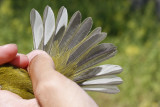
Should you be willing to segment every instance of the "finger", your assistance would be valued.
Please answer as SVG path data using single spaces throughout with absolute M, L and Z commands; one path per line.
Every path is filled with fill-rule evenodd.
M 59 84 L 56 79 L 57 78 L 53 76 L 57 76 L 56 71 L 54 69 L 54 64 L 51 57 L 48 54 L 44 53 L 43 54 L 39 54 L 34 57 L 31 61 L 29 65 L 29 72 L 32 82 L 33 89 L 35 97 L 37 98 L 41 106 L 47 105 L 47 106 L 52 104 L 52 106 L 54 102 L 55 104 L 53 97 L 55 92 L 57 91 L 54 91 L 59 89 L 60 88 L 56 86 L 57 85 L 55 84 Z M 47 100 L 47 101 L 45 100 L 46 98 Z M 58 89 L 54 89 L 57 88 L 58 88 Z M 47 95 L 46 93 L 47 91 Z M 40 87 L 42 88 L 39 88 Z M 49 87 L 51 88 L 48 88 Z
M 4 90 L 0 90 L 0 106 L 3 107 L 40 107 L 36 99 L 35 98 L 33 99 L 28 99 L 30 100 L 23 99 L 19 96 L 18 95 L 13 93 L 9 91 Z
M 25 107 L 40 107 L 38 103 L 37 99 L 33 98 L 35 99 L 30 99 L 25 101 L 25 102 L 27 106 Z
M 41 54 L 48 54 L 44 51 L 40 50 L 33 50 L 33 51 L 28 54 L 27 54 L 29 61 L 30 62 L 36 55 Z
M 10 99 L 14 98 L 19 99 L 23 99 L 21 97 L 16 94 L 6 90 L 0 90 L 0 101 L 3 99 L 10 98 Z
M 0 65 L 5 64 L 3 63 L 7 63 L 13 60 L 15 57 L 17 53 L 17 48 L 16 44 L 7 44 L 9 45 L 0 46 Z
M 29 65 L 29 72 L 31 79 L 35 97 L 36 97 L 39 102 L 41 106 L 49 106 L 54 104 L 56 106 L 66 106 L 70 107 L 74 105 L 78 106 L 79 105 L 84 106 L 91 105 L 96 105 L 94 101 L 75 83 L 64 76 L 55 70 L 54 65 L 54 64 L 51 57 L 47 54 L 39 54 L 32 59 Z M 76 99 L 75 97 L 76 95 Z M 93 107 L 95 106 L 91 106 Z M 68 97 L 69 96 L 71 97 Z
M 40 84 L 40 82 L 45 80 L 54 74 L 52 74 L 54 71 L 53 72 L 54 68 L 54 64 L 51 57 L 46 53 L 44 52 L 40 54 L 41 53 L 39 52 L 38 52 L 39 54 L 37 55 L 36 55 L 37 53 L 37 50 L 33 55 L 36 57 L 32 58 L 31 62 L 30 62 L 28 70 L 32 81 L 33 87 L 34 89 L 34 85 L 36 88 L 38 81 Z
M 9 63 L 11 64 L 21 68 L 26 68 L 29 62 L 29 60 L 27 56 L 23 54 L 17 54 L 17 56 Z

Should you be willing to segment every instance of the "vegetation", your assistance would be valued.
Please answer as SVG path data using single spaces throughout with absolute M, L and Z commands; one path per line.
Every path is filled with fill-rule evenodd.
M 131 4 L 130 0 L 92 0 L 82 0 L 78 1 L 72 0 L 18 0 L 0 0 L 0 45 L 11 43 L 17 43 L 20 53 L 27 53 L 31 51 L 33 46 L 32 43 L 32 36 L 30 24 L 29 19 L 30 10 L 33 8 L 37 9 L 42 14 L 45 6 L 47 5 L 51 6 L 55 13 L 56 14 L 59 8 L 63 5 L 68 9 L 69 17 L 76 11 L 79 10 L 82 12 L 83 19 L 87 17 L 92 17 L 94 22 L 93 28 L 101 26 L 103 31 L 108 33 L 108 36 L 104 42 L 114 43 L 118 48 L 118 52 L 116 56 L 105 62 L 104 63 L 114 64 L 121 65 L 125 71 L 119 75 L 125 82 L 119 86 L 121 92 L 115 95 L 107 94 L 88 92 L 101 107 L 160 107 L 160 84 L 160 71 L 159 67 L 160 63 L 160 29 L 159 31 L 160 22 L 157 15 L 155 13 L 155 5 L 154 0 L 150 0 L 146 5 L 140 8 L 133 10 L 131 8 Z

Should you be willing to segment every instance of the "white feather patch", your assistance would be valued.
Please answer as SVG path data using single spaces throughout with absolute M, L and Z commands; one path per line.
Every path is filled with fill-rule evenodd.
M 56 35 L 57 33 L 63 25 L 64 26 L 66 27 L 68 22 L 68 16 L 67 9 L 66 8 L 63 8 L 62 12 L 63 11 L 58 23 L 57 24 Z M 57 18 L 57 20 L 58 20 L 58 19 Z
M 41 17 L 39 13 L 34 9 L 32 9 L 30 14 L 30 18 L 32 30 L 33 35 L 34 39 L 34 49 L 38 49 L 39 46 L 43 36 L 43 25 Z
M 94 91 L 107 93 L 111 94 L 115 94 L 121 91 L 115 86 L 111 87 L 101 88 L 102 87 L 91 88 L 87 87 L 89 88 L 85 87 L 83 88 L 82 86 L 82 88 L 87 91 Z
M 55 29 L 55 18 L 54 14 L 52 10 L 49 6 L 46 6 L 45 11 L 44 9 L 43 17 L 44 31 L 44 44 L 45 46 L 51 37 Z
M 90 80 L 88 80 L 82 83 L 82 85 L 88 85 L 101 84 L 111 84 L 109 85 L 114 84 L 118 84 L 122 83 L 122 79 L 119 77 L 110 78 L 106 78 L 102 77 L 102 78 Z
M 105 75 L 113 74 L 117 74 L 121 72 L 122 72 L 122 70 L 121 66 L 117 65 L 113 65 L 107 64 L 108 65 L 104 65 L 98 66 L 102 68 L 102 69 L 98 74 L 97 72 L 96 76 L 104 75 L 107 74 Z

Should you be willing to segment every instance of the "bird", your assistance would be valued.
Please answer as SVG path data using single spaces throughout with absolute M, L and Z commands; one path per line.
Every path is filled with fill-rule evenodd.
M 79 10 L 72 15 L 68 23 L 68 16 L 67 9 L 63 6 L 59 9 L 58 14 L 56 19 L 53 11 L 50 6 L 47 5 L 44 10 L 43 15 L 43 21 L 37 10 L 32 9 L 30 13 L 30 22 L 32 30 L 34 50 L 42 50 L 48 53 L 52 58 L 55 64 L 55 69 L 63 75 L 77 83 L 82 88 L 87 91 L 93 91 L 106 93 L 113 94 L 120 92 L 119 88 L 116 86 L 123 82 L 122 78 L 115 76 L 123 71 L 122 67 L 118 65 L 107 64 L 103 65 L 98 64 L 114 56 L 117 52 L 117 47 L 111 43 L 101 43 L 101 41 L 105 39 L 107 35 L 107 33 L 101 31 L 101 27 L 98 27 L 91 31 L 93 21 L 91 17 L 87 18 L 81 22 L 82 16 Z M 2 90 L 7 90 L 17 94 L 25 99 L 29 99 L 34 98 L 34 95 L 32 87 L 32 83 L 28 74 L 27 70 L 13 66 L 13 65 L 6 64 L 0 66 L 0 85 Z

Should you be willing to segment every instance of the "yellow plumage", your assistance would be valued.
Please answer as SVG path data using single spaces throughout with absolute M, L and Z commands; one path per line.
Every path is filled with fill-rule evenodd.
M 33 35 L 34 45 L 34 49 L 45 50 L 52 58 L 54 62 L 56 70 L 68 78 L 74 81 L 79 85 L 85 90 L 102 92 L 109 93 L 118 93 L 119 91 L 116 85 L 122 84 L 122 79 L 114 75 L 121 72 L 122 68 L 117 65 L 108 65 L 110 64 L 99 66 L 95 66 L 99 63 L 108 59 L 116 54 L 116 48 L 112 43 L 108 43 L 98 44 L 105 39 L 107 34 L 103 32 L 101 32 L 101 28 L 99 26 L 90 33 L 91 28 L 93 23 L 91 18 L 86 18 L 81 24 L 81 13 L 78 11 L 73 15 L 68 24 L 68 17 L 67 10 L 63 5 L 58 13 L 56 21 L 52 9 L 48 6 L 45 7 L 43 21 L 42 20 L 40 14 L 33 8 L 30 14 L 30 19 Z M 0 68 L 0 84 L 3 90 L 8 90 L 21 96 L 22 98 L 29 99 L 34 97 L 32 87 L 31 81 L 29 77 L 28 72 L 24 69 L 18 68 L 11 65 L 2 65 Z
M 2 90 L 7 90 L 17 94 L 23 98 L 25 99 L 29 99 L 34 98 L 32 87 L 32 84 L 29 76 L 27 71 L 24 69 L 18 68 L 11 65 L 2 65 L 4 66 L 0 66 L 0 85 Z

